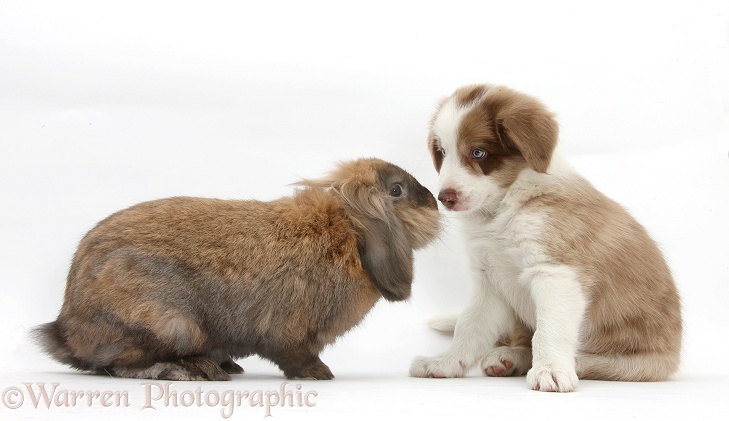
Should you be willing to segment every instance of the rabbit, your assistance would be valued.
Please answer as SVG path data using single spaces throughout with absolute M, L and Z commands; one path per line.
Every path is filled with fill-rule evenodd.
M 62 308 L 57 320 L 36 327 L 34 331 L 46 353 L 61 362 L 83 371 L 106 373 L 118 377 L 169 380 L 229 380 L 244 370 L 233 360 L 255 354 L 276 364 L 288 379 L 333 379 L 333 373 L 318 357 L 322 349 L 359 323 L 381 297 L 392 302 L 409 298 L 413 276 L 413 251 L 425 247 L 439 235 L 440 215 L 433 194 L 402 168 L 374 157 L 340 163 L 328 177 L 296 183 L 299 187 L 292 196 L 268 202 L 177 197 L 141 203 L 106 218 L 83 237 L 70 266 Z

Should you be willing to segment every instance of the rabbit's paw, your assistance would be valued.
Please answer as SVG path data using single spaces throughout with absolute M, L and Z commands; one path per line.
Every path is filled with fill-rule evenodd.
M 330 380 L 334 378 L 334 376 L 328 367 L 328 366 L 320 362 L 319 362 L 303 367 L 297 370 L 293 370 L 285 373 L 286 377 L 290 379 L 303 380 Z

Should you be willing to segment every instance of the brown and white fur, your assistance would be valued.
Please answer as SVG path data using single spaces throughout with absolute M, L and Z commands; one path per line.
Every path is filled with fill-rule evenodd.
M 379 159 L 363 159 L 342 164 L 326 178 L 299 182 L 303 187 L 292 196 L 269 202 L 221 200 L 179 197 L 143 203 L 116 213 L 99 223 L 81 241 L 68 275 L 64 302 L 58 319 L 35 330 L 47 352 L 60 361 L 79 369 L 107 373 L 121 377 L 179 380 L 230 380 L 229 374 L 244 371 L 232 360 L 256 354 L 277 364 L 288 378 L 332 379 L 332 372 L 318 357 L 321 350 L 359 322 L 381 297 L 396 302 L 410 296 L 413 273 L 413 250 L 423 247 L 438 235 L 439 214 L 434 196 L 405 170 Z
M 428 142 L 440 184 L 439 200 L 462 221 L 474 287 L 470 303 L 457 320 L 445 318 L 432 322 L 432 328 L 455 331 L 451 347 L 436 358 L 416 357 L 409 374 L 418 377 L 461 377 L 478 360 L 486 376 L 514 376 L 526 374 L 528 385 L 534 390 L 568 392 L 576 389 L 578 378 L 625 381 L 657 381 L 667 379 L 678 368 L 682 337 L 682 325 L 679 296 L 670 272 L 659 249 L 643 227 L 618 204 L 605 196 L 553 154 L 558 138 L 558 127 L 552 115 L 540 102 L 528 96 L 500 86 L 479 85 L 461 88 L 441 103 L 432 120 Z

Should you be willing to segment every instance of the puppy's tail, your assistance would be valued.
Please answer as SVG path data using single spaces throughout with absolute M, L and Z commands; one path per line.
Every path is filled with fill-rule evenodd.
M 440 315 L 428 320 L 427 324 L 431 328 L 438 331 L 448 333 L 453 333 L 458 319 L 458 315 Z
M 653 352 L 653 353 L 622 355 L 605 355 L 585 354 L 581 353 L 577 355 L 577 374 L 580 379 L 623 381 L 639 382 L 644 381 L 662 381 L 667 379 L 678 369 L 680 357 L 678 352 Z

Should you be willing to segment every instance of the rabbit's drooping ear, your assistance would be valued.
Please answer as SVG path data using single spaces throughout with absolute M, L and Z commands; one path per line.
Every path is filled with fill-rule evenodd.
M 403 225 L 392 208 L 392 202 L 386 203 L 378 175 L 378 168 L 383 166 L 385 162 L 375 159 L 361 159 L 356 161 L 344 162 L 328 176 L 320 179 L 300 181 L 298 185 L 316 188 L 331 189 L 342 201 L 350 211 L 352 220 L 360 233 L 359 253 L 362 264 L 381 295 L 389 301 L 399 301 L 410 297 L 413 274 L 413 252 Z
M 362 241 L 359 251 L 362 264 L 382 296 L 389 301 L 400 301 L 406 299 L 410 296 L 413 276 L 413 257 L 412 248 L 407 243 L 406 236 L 401 223 L 397 220 L 393 213 L 388 213 L 388 220 L 366 218 L 360 221 L 363 226 Z
M 358 180 L 350 175 L 348 181 L 332 184 L 333 188 L 353 212 L 353 219 L 361 231 L 361 241 L 359 252 L 362 264 L 382 296 L 389 301 L 401 301 L 410 296 L 413 273 L 413 254 L 401 221 L 397 219 L 391 203 L 385 203 L 379 180 L 363 178 Z

